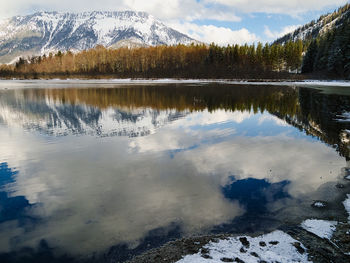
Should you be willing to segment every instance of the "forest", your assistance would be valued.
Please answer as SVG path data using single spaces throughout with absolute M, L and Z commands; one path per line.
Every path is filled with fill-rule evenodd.
M 302 73 L 307 73 L 320 76 L 325 75 L 332 78 L 337 78 L 350 79 L 350 12 L 347 12 L 344 16 L 343 21 L 325 34 L 313 39 L 308 46 L 307 51 L 303 60 Z M 350 5 L 346 5 L 343 9 L 346 11 L 350 10 Z
M 294 42 L 290 41 L 284 44 L 265 45 L 261 43 L 249 45 L 230 45 L 223 47 L 214 44 L 208 45 L 191 45 L 163 46 L 132 48 L 124 48 L 112 49 L 101 46 L 77 53 L 69 52 L 59 52 L 52 54 L 27 58 L 20 58 L 15 65 L 0 65 L 0 76 L 5 77 L 34 78 L 66 77 L 73 76 L 92 77 L 135 78 L 227 78 L 233 79 L 238 78 L 277 78 L 290 76 L 292 72 L 296 73 L 302 64 L 302 55 L 306 47 L 301 40 Z

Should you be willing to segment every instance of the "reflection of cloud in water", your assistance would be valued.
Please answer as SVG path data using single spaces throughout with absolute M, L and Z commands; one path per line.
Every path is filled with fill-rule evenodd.
M 315 190 L 327 180 L 335 180 L 339 171 L 335 170 L 343 166 L 345 161 L 332 149 L 323 144 L 316 142 L 311 142 L 304 139 L 296 139 L 282 135 L 277 136 L 261 137 L 235 137 L 230 140 L 212 145 L 197 148 L 178 157 L 190 160 L 197 168 L 197 173 L 225 175 L 233 174 L 238 179 L 242 179 L 252 177 L 258 179 L 262 179 L 266 178 L 272 183 L 274 183 L 290 179 L 289 194 L 296 197 L 300 194 L 304 194 Z M 329 173 L 332 168 L 333 174 Z M 215 152 L 215 158 L 212 157 Z
M 337 169 L 344 166 L 344 159 L 337 154 L 334 149 L 316 141 L 310 141 L 306 139 L 290 137 L 283 133 L 272 136 L 262 136 L 248 137 L 235 135 L 227 133 L 218 126 L 215 130 L 203 131 L 198 132 L 190 128 L 196 125 L 196 117 L 188 117 L 177 122 L 182 123 L 187 121 L 187 125 L 174 126 L 179 123 L 172 124 L 174 128 L 164 128 L 157 134 L 144 138 L 136 138 L 129 147 L 140 152 L 173 150 L 175 149 L 190 149 L 190 151 L 178 151 L 174 158 L 178 162 L 191 162 L 196 168 L 196 173 L 203 174 L 215 174 L 220 177 L 224 185 L 227 181 L 227 177 L 233 175 L 238 179 L 252 178 L 261 179 L 267 178 L 272 183 L 288 180 L 293 181 L 289 187 L 289 193 L 294 197 L 314 191 L 327 180 L 335 180 L 338 173 Z M 216 136 L 225 136 L 220 141 L 211 140 Z M 274 120 L 274 116 L 264 118 Z M 278 122 L 274 123 L 278 126 L 282 124 Z M 253 125 L 250 129 L 257 129 Z M 212 118 L 215 119 L 215 111 Z
M 242 112 L 238 111 L 233 112 L 221 110 L 218 110 L 211 112 L 206 111 L 190 114 L 183 118 L 177 120 L 162 128 L 162 132 L 151 136 L 137 138 L 130 143 L 130 149 L 135 150 L 138 152 L 175 150 L 191 148 L 193 146 L 208 138 L 219 137 L 229 134 L 235 133 L 234 128 L 221 129 L 220 125 L 229 122 L 240 123 L 252 117 L 254 114 L 247 111 Z M 203 132 L 202 130 L 194 129 L 195 127 L 200 126 L 215 125 L 215 128 Z
M 203 112 L 197 112 L 188 116 L 184 119 L 180 120 L 176 125 L 185 126 L 206 125 L 223 123 L 228 121 L 237 123 L 241 123 L 246 120 L 252 117 L 254 114 L 248 111 L 234 111 L 216 110 L 212 112 L 208 112 L 208 110 L 204 110 Z
M 20 167 L 20 173 L 16 177 L 16 184 L 12 186 L 13 195 L 23 195 L 32 203 L 41 203 L 29 211 L 32 215 L 42 217 L 44 221 L 35 231 L 28 232 L 19 238 L 18 246 L 34 242 L 44 238 L 54 245 L 62 245 L 69 251 L 78 252 L 103 249 L 119 242 L 132 242 L 141 238 L 154 228 L 165 227 L 174 222 L 183 224 L 184 231 L 192 233 L 228 221 L 243 212 L 236 203 L 225 199 L 220 190 L 219 181 L 214 177 L 195 177 L 195 169 L 191 163 L 178 163 L 165 156 L 151 155 L 144 156 L 128 155 L 123 151 L 127 146 L 128 139 L 115 140 L 107 139 L 96 140 L 90 137 L 66 137 L 57 143 L 46 145 L 46 151 L 41 151 L 40 139 L 24 133 L 23 141 L 18 141 L 17 149 L 25 153 L 33 162 L 25 164 L 14 155 L 9 157 L 9 163 L 17 163 Z M 1 134 L 8 142 L 14 139 L 11 134 L 2 131 Z M 83 145 L 77 152 L 69 146 L 74 142 Z M 74 150 L 68 154 L 64 150 L 68 148 Z M 39 144 L 38 148 L 33 146 Z
M 30 209 L 30 213 L 43 219 L 38 227 L 20 236 L 18 246 L 26 244 L 32 245 L 43 237 L 51 244 L 64 247 L 67 251 L 78 252 L 86 252 L 103 249 L 120 242 L 134 242 L 145 236 L 150 230 L 161 227 L 166 227 L 175 222 L 183 225 L 184 232 L 192 233 L 229 221 L 244 212 L 237 203 L 225 199 L 220 188 L 227 183 L 233 174 L 237 180 L 246 178 L 265 179 L 271 183 L 291 181 L 287 188 L 288 194 L 294 197 L 314 191 L 327 180 L 335 180 L 337 173 L 329 174 L 329 170 L 344 166 L 343 159 L 332 149 L 321 143 L 283 135 L 246 137 L 224 132 L 219 125 L 215 125 L 215 129 L 197 131 L 195 126 L 205 125 L 235 120 L 239 122 L 250 117 L 249 113 L 216 111 L 212 114 L 204 112 L 194 113 L 184 119 L 180 119 L 160 129 L 154 134 L 141 138 L 94 138 L 90 136 L 57 138 L 40 137 L 10 128 L 0 129 L 0 135 L 3 141 L 0 147 L 0 152 L 6 153 L 5 158 L 11 167 L 18 167 L 20 172 L 11 188 L 12 196 L 25 196 L 31 204 L 39 204 Z M 171 154 L 167 154 L 167 150 L 188 149 Z M 212 140 L 216 136 L 224 136 L 221 141 Z M 17 226 L 13 231 L 20 232 Z

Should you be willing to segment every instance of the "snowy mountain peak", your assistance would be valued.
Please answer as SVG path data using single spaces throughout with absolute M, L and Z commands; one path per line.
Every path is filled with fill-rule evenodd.
M 43 54 L 51 52 L 64 51 L 70 50 L 79 51 L 92 48 L 98 45 L 103 45 L 107 47 L 115 47 L 126 46 L 130 47 L 139 46 L 171 45 L 182 44 L 190 44 L 197 41 L 167 26 L 148 13 L 131 11 L 91 11 L 93 12 L 73 13 L 45 12 L 39 12 L 31 15 L 23 16 L 17 16 L 0 22 L 0 63 L 7 63 L 19 56 L 25 56 Z

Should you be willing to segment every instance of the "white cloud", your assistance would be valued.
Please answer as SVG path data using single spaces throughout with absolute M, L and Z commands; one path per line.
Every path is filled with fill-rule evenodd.
M 200 2 L 193 0 L 189 1 L 183 0 L 151 0 L 147 1 L 141 0 L 120 0 L 116 1 L 110 0 L 93 1 L 79 0 L 74 1 L 66 0 L 53 0 L 49 1 L 41 0 L 18 0 L 16 1 L 2 0 L 2 8 L 0 11 L 0 17 L 6 17 L 14 15 L 31 13 L 37 11 L 55 11 L 70 12 L 93 11 L 98 10 L 102 11 L 109 10 L 126 10 L 145 11 L 163 20 L 176 19 L 191 21 L 195 19 L 209 19 L 231 21 L 238 21 L 241 19 L 235 15 L 235 13 L 230 10 L 220 7 L 212 9 Z
M 265 36 L 269 39 L 274 40 L 296 30 L 301 25 L 292 25 L 281 28 L 283 29 L 279 31 L 271 31 L 269 27 L 266 25 L 265 24 L 265 28 L 264 32 Z
M 0 11 L 0 16 L 8 16 L 45 10 L 70 11 L 109 10 L 130 10 L 145 11 L 164 20 L 173 19 L 183 19 L 189 21 L 196 19 L 210 19 L 230 21 L 238 21 L 241 19 L 237 16 L 237 12 L 242 12 L 247 13 L 258 12 L 275 13 L 291 15 L 299 14 L 308 11 L 320 10 L 327 7 L 332 6 L 336 7 L 346 3 L 346 0 L 326 0 L 322 1 L 316 0 L 293 0 L 289 1 L 271 0 L 262 0 L 253 2 L 246 0 L 206 0 L 202 1 L 190 0 L 111 0 L 92 1 L 80 0 L 73 1 L 67 0 L 18 0 L 14 1 L 8 0 L 2 0 L 2 7 Z
M 213 42 L 220 45 L 236 44 L 240 44 L 251 43 L 255 41 L 258 41 L 258 37 L 254 34 L 248 31 L 247 29 L 243 28 L 239 30 L 233 30 L 229 28 L 223 27 L 219 27 L 212 25 L 199 25 L 192 23 L 187 22 L 185 23 L 170 23 L 170 26 L 184 33 L 197 40 L 207 43 L 211 43 Z
M 272 0 L 261 0 L 253 2 L 248 0 L 205 0 L 205 2 L 209 4 L 220 5 L 225 6 L 234 10 L 247 13 L 258 12 L 279 14 L 294 15 L 298 15 L 305 12 L 310 11 L 318 11 L 324 8 L 332 6 L 340 6 L 348 2 L 347 0 L 321 0 L 323 1 L 315 0 L 292 0 L 288 1 Z

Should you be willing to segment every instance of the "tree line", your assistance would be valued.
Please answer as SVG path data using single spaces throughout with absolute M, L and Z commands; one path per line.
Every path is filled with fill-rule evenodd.
M 15 65 L 0 65 L 0 73 L 2 77 L 11 76 L 26 77 L 30 78 L 58 76 L 103 76 L 108 75 L 118 78 L 130 77 L 135 78 L 160 78 L 165 77 L 182 78 L 271 78 L 285 76 L 290 72 L 300 69 L 302 61 L 302 54 L 305 48 L 301 40 L 294 42 L 290 41 L 285 44 L 273 44 L 231 45 L 224 47 L 213 44 L 209 45 L 190 45 L 164 46 L 110 49 L 100 46 L 77 53 L 69 52 L 59 52 L 52 54 L 27 58 L 20 58 Z

